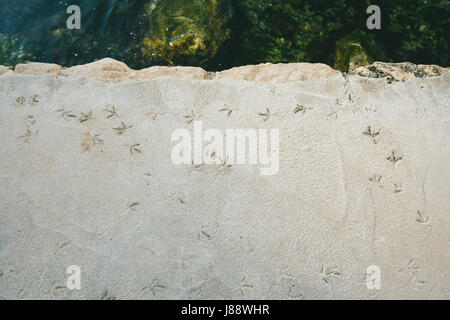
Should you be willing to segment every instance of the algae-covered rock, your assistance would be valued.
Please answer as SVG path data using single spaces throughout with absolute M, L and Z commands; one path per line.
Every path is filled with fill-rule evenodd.
M 156 5 L 150 6 L 150 34 L 142 40 L 142 51 L 145 57 L 152 62 L 174 64 L 183 64 L 188 63 L 194 65 L 198 65 L 213 57 L 221 45 L 228 37 L 228 31 L 226 25 L 228 18 L 227 2 L 223 0 L 169 0 L 163 1 Z
M 374 62 L 367 52 L 356 34 L 351 34 L 340 39 L 336 42 L 336 47 L 334 64 L 334 68 L 343 72 L 347 72 L 352 71 L 362 66 L 368 65 Z
M 437 65 L 417 65 L 409 62 L 399 63 L 390 63 L 376 62 L 368 66 L 361 67 L 353 71 L 352 73 L 362 76 L 372 78 L 386 78 L 388 82 L 405 81 L 417 78 L 432 77 L 439 76 L 450 69 L 450 68 L 444 68 Z

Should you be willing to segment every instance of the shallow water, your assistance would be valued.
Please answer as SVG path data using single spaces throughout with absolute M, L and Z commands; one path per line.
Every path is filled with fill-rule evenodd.
M 324 0 L 220 0 L 223 5 L 220 10 L 226 17 L 227 25 L 208 39 L 213 43 L 218 35 L 228 34 L 225 42 L 218 41 L 219 49 L 202 55 L 197 53 L 172 59 L 172 52 L 165 56 L 169 41 L 177 41 L 179 33 L 168 30 L 163 56 L 159 61 L 152 60 L 153 47 L 145 48 L 144 41 L 155 28 L 151 23 L 155 16 L 152 10 L 162 4 L 177 19 L 182 7 L 197 6 L 214 2 L 210 0 L 72 0 L 65 1 L 44 0 L 0 0 L 0 65 L 12 65 L 28 61 L 40 61 L 69 66 L 86 63 L 106 57 L 117 59 L 136 69 L 147 67 L 156 64 L 171 64 L 200 66 L 212 72 L 240 65 L 268 62 L 317 62 L 326 63 L 340 70 L 347 71 L 336 63 L 337 44 L 339 40 L 356 32 L 357 40 L 368 53 L 369 61 L 399 62 L 404 61 L 445 66 L 450 65 L 449 44 L 450 7 L 447 0 L 424 1 L 420 0 L 380 0 L 383 21 L 381 30 L 368 31 L 366 27 L 366 2 L 337 0 L 332 2 Z M 78 5 L 81 9 L 81 30 L 69 30 L 66 25 L 67 15 L 66 8 L 70 5 Z M 214 17 L 189 25 L 187 31 L 191 32 L 197 28 L 214 29 Z M 186 23 L 192 17 L 184 17 L 182 23 Z M 177 29 L 172 20 L 169 28 Z
M 36 0 L 17 0 L 11 1 L 1 0 L 0 21 L 0 64 L 10 65 L 23 61 L 39 61 L 56 63 L 67 66 L 89 62 L 104 57 L 111 57 L 125 61 L 132 67 L 142 66 L 146 63 L 140 59 L 139 40 L 145 32 L 149 21 L 143 6 L 149 1 L 83 0 L 66 2 L 62 1 Z M 69 30 L 66 26 L 66 19 L 70 16 L 66 12 L 67 5 L 77 4 L 81 9 L 81 30 Z

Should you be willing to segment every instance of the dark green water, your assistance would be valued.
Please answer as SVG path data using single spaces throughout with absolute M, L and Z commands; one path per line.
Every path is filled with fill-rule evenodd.
M 450 5 L 448 0 L 381 0 L 376 3 L 382 10 L 382 30 L 370 30 L 366 29 L 367 7 L 372 1 L 274 0 L 79 0 L 62 1 L 48 0 L 0 0 L 0 64 L 11 65 L 27 61 L 51 62 L 66 66 L 86 63 L 106 57 L 111 57 L 124 62 L 133 68 L 141 68 L 153 65 L 188 65 L 201 66 L 208 70 L 218 70 L 240 65 L 267 62 L 322 62 L 336 67 L 336 52 L 347 43 L 339 40 L 346 39 L 361 46 L 369 61 L 410 61 L 416 63 L 450 66 L 449 43 L 450 19 Z M 81 9 L 81 30 L 69 30 L 66 26 L 66 8 L 70 5 L 78 5 Z

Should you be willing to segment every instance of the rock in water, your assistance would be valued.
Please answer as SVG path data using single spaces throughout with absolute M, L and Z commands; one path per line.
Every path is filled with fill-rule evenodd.
M 370 65 L 373 61 L 362 44 L 362 40 L 360 38 L 364 36 L 357 33 L 353 33 L 343 38 L 342 38 L 336 42 L 336 47 L 334 63 L 334 68 L 343 72 L 350 72 L 358 68 L 363 66 Z
M 147 59 L 152 62 L 162 62 L 172 64 L 185 64 L 198 65 L 205 62 L 209 59 L 213 58 L 220 46 L 228 37 L 229 32 L 226 26 L 228 19 L 227 1 L 221 0 L 196 0 L 192 1 L 178 0 L 161 1 L 155 8 L 150 8 L 150 28 L 148 36 L 142 41 L 142 52 Z
M 409 65 L 407 69 L 422 76 L 401 79 L 401 70 L 410 75 L 403 64 L 375 65 L 345 76 L 324 65 L 307 64 L 247 66 L 219 73 L 207 73 L 203 69 L 178 67 L 134 70 L 115 60 L 107 59 L 90 64 L 66 69 L 53 65 L 18 66 L 14 74 L 0 75 L 0 144 L 3 150 L 0 171 L 0 297 L 9 299 L 64 298 L 109 299 L 189 299 L 193 298 L 346 299 L 393 299 L 450 298 L 450 256 L 448 232 L 450 228 L 449 69 Z M 215 164 L 174 164 L 171 153 L 178 142 L 171 139 L 175 131 L 192 137 L 201 121 L 204 132 L 224 134 L 229 129 L 252 129 L 256 132 L 279 130 L 279 148 L 272 149 L 276 141 L 270 138 L 268 151 L 279 154 L 279 166 L 274 175 L 260 175 L 266 164 L 236 164 L 211 149 L 207 155 Z M 69 270 L 81 270 L 80 290 L 68 289 Z M 371 283 L 374 269 L 380 272 L 379 290 Z M 400 80 L 387 82 L 382 73 Z

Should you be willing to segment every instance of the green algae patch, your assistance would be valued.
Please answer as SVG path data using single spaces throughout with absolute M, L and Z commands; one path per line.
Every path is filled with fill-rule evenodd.
M 198 65 L 204 63 L 213 57 L 229 35 L 227 27 L 228 18 L 226 1 L 220 0 L 193 0 L 189 1 L 181 0 L 171 0 L 162 2 L 153 8 L 148 8 L 150 15 L 150 27 L 149 34 L 142 41 L 142 53 L 151 63 L 161 63 L 173 65 L 185 64 Z
M 364 48 L 361 42 L 359 41 L 357 36 L 351 34 L 349 36 L 339 39 L 336 43 L 336 47 L 334 64 L 334 68 L 343 72 L 350 72 L 360 67 L 372 64 L 373 60 Z

